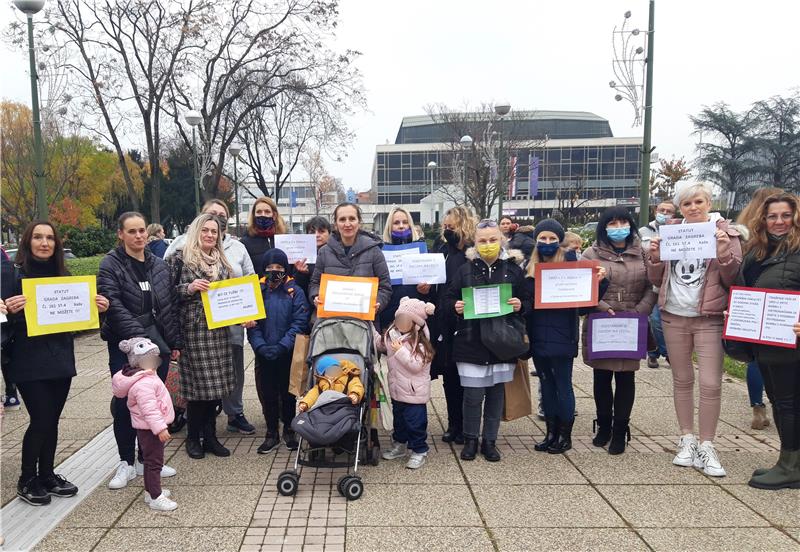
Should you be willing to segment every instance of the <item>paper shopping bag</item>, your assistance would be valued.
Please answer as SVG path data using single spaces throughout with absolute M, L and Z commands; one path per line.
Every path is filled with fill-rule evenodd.
M 304 394 L 308 373 L 307 358 L 309 349 L 310 339 L 308 335 L 298 334 L 295 337 L 295 341 L 291 364 L 288 392 L 296 397 L 300 397 Z
M 513 381 L 505 383 L 505 398 L 503 418 L 504 421 L 509 421 L 530 415 L 532 411 L 528 364 L 528 360 L 518 360 L 515 367 Z

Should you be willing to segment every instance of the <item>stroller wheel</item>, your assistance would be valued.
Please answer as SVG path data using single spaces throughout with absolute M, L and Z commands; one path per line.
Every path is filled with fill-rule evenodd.
M 370 451 L 369 464 L 373 466 L 378 466 L 380 461 L 381 455 L 380 448 L 377 446 L 373 446 Z
M 353 501 L 358 499 L 362 496 L 364 489 L 363 483 L 359 477 L 353 476 L 345 483 L 344 488 L 344 494 L 345 498 L 349 501 Z
M 280 474 L 277 484 L 277 488 L 279 493 L 284 496 L 292 496 L 296 494 L 299 484 L 299 477 L 294 471 L 286 471 Z
M 337 483 L 337 489 L 339 493 L 341 496 L 345 496 L 344 486 L 345 488 L 345 486 L 349 481 L 351 477 L 350 475 L 345 475 L 340 478 L 339 479 Z

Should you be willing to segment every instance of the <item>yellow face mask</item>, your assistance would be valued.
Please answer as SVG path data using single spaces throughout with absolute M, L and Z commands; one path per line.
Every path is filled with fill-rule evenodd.
M 480 256 L 485 259 L 494 259 L 498 256 L 500 252 L 501 246 L 499 242 L 487 244 L 482 244 L 477 246 L 477 250 Z

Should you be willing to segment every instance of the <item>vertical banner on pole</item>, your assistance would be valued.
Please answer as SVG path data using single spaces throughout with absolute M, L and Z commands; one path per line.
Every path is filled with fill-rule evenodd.
M 529 195 L 532 199 L 537 195 L 538 191 L 539 177 L 539 168 L 540 162 L 539 158 L 534 156 L 533 154 L 529 154 Z
M 509 160 L 509 179 L 508 188 L 506 196 L 509 199 L 513 199 L 516 195 L 516 188 L 517 166 L 517 156 L 511 156 Z
M 297 201 L 297 192 L 292 190 L 290 193 L 290 205 L 292 208 L 296 208 L 298 206 Z

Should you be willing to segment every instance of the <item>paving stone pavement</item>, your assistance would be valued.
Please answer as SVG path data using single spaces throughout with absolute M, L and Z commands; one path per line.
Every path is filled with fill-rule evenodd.
M 800 491 L 763 492 L 745 486 L 752 469 L 775 462 L 778 443 L 773 425 L 763 432 L 749 429 L 751 412 L 744 383 L 725 377 L 717 448 L 729 476 L 719 479 L 670 465 L 677 437 L 669 369 L 641 369 L 637 375 L 637 397 L 632 418 L 632 440 L 626 454 L 614 457 L 591 445 L 593 410 L 591 371 L 576 358 L 574 380 L 578 408 L 573 451 L 556 456 L 533 452 L 533 442 L 543 434 L 543 424 L 534 416 L 502 424 L 498 443 L 504 459 L 498 464 L 460 461 L 457 448 L 440 442 L 446 410 L 441 385 L 435 381 L 429 413 L 430 451 L 427 465 L 411 472 L 399 460 L 362 468 L 366 492 L 360 500 L 347 503 L 334 488 L 344 470 L 304 469 L 296 498 L 281 497 L 276 491 L 277 476 L 294 460 L 285 448 L 271 455 L 256 455 L 265 430 L 252 376 L 253 353 L 246 348 L 245 414 L 257 426 L 257 436 L 247 437 L 225 432 L 223 415 L 218 421 L 219 434 L 233 453 L 230 458 L 188 459 L 182 447 L 185 430 L 168 445 L 165 456 L 179 475 L 163 481 L 180 506 L 174 513 L 152 513 L 143 503 L 142 478 L 135 479 L 128 488 L 111 492 L 104 482 L 86 497 L 79 492 L 77 506 L 34 547 L 38 551 L 258 551 L 527 550 L 800 550 Z M 109 425 L 110 382 L 105 345 L 96 334 L 79 338 L 75 344 L 79 367 L 61 423 L 57 463 L 63 462 Z M 23 410 L 6 413 L 2 424 L 1 499 L 5 506 L 14 496 L 27 414 Z M 381 443 L 389 443 L 385 431 Z

